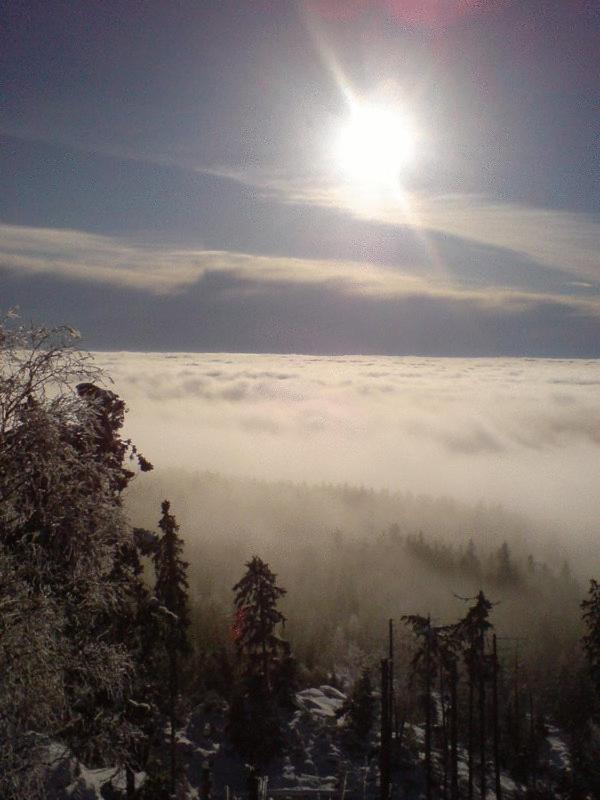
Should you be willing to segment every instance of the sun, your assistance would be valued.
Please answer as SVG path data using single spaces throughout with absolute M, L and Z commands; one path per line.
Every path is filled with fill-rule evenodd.
M 408 118 L 392 107 L 382 107 L 365 104 L 352 104 L 350 118 L 339 131 L 335 145 L 335 157 L 341 168 L 348 177 L 363 182 L 377 184 L 395 183 L 404 169 L 414 161 L 416 140 L 415 133 Z

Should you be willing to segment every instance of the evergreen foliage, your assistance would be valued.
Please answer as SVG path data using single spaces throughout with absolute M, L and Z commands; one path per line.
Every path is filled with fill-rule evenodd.
M 496 579 L 499 586 L 505 586 L 515 582 L 517 578 L 517 574 L 511 558 L 510 549 L 507 542 L 503 542 L 497 553 L 497 572 Z
M 155 655 L 155 679 L 157 683 L 157 693 L 159 708 L 169 720 L 169 764 L 168 787 L 171 796 L 175 796 L 180 776 L 176 738 L 176 731 L 179 720 L 179 694 L 181 686 L 180 657 L 189 656 L 191 649 L 188 634 L 190 622 L 187 571 L 188 564 L 182 558 L 183 542 L 178 535 L 179 527 L 174 516 L 170 512 L 170 503 L 166 499 L 161 506 L 162 514 L 158 524 L 162 533 L 157 542 L 153 557 L 156 577 L 153 602 L 156 618 L 155 630 L 163 650 Z
M 246 565 L 247 571 L 240 581 L 232 588 L 235 593 L 234 603 L 236 612 L 234 631 L 235 645 L 245 676 L 262 683 L 266 693 L 270 695 L 273 687 L 273 675 L 281 663 L 282 659 L 289 655 L 289 644 L 275 633 L 276 627 L 285 622 L 285 617 L 277 608 L 278 600 L 286 594 L 286 590 L 276 585 L 276 577 L 265 562 L 254 556 Z
M 188 563 L 183 560 L 183 541 L 178 535 L 179 527 L 174 516 L 170 512 L 170 503 L 166 499 L 161 506 L 162 515 L 158 524 L 162 534 L 157 543 L 153 558 L 156 577 L 154 592 L 159 611 L 169 621 L 166 625 L 168 648 L 173 648 L 183 656 L 190 653 L 190 643 L 188 639 L 188 631 L 190 620 L 187 573 Z
M 476 552 L 476 548 L 473 539 L 470 538 L 467 547 L 460 559 L 459 564 L 463 571 L 474 577 L 480 577 L 481 573 L 481 564 Z
M 289 704 L 292 691 L 295 668 L 288 643 L 276 634 L 276 627 L 285 622 L 285 617 L 277 608 L 278 600 L 286 594 L 286 590 L 276 585 L 276 576 L 265 562 L 254 556 L 246 565 L 247 572 L 234 587 L 235 620 L 232 633 L 234 638 L 241 681 L 232 699 L 230 713 L 230 734 L 236 748 L 256 766 L 264 765 L 280 750 L 281 739 L 280 707 Z
M 583 639 L 583 643 L 590 667 L 593 681 L 597 688 L 598 693 L 600 694 L 600 584 L 594 579 L 590 580 L 589 596 L 581 602 L 581 607 L 583 611 L 582 616 L 587 628 L 587 633 Z
M 348 697 L 339 710 L 336 716 L 345 718 L 346 744 L 349 750 L 366 750 L 375 719 L 375 701 L 370 670 L 365 668 L 355 683 Z

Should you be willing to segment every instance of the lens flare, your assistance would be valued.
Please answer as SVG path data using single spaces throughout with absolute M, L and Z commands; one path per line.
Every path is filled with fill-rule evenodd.
M 403 169 L 414 160 L 416 138 L 410 122 L 400 113 L 394 109 L 360 104 L 352 108 L 351 118 L 341 129 L 337 138 L 335 150 L 338 163 L 344 172 L 351 178 L 366 182 L 375 183 L 392 182 L 396 180 Z

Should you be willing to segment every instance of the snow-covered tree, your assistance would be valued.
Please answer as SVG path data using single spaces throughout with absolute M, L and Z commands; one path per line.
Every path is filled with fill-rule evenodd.
M 106 406 L 117 402 L 116 395 L 97 386 L 102 377 L 90 358 L 76 347 L 77 332 L 67 326 L 51 329 L 21 325 L 13 313 L 0 322 L 0 570 L 11 579 L 2 581 L 0 589 L 0 741 L 4 742 L 0 754 L 0 795 L 4 798 L 34 796 L 30 784 L 37 773 L 44 744 L 53 738 L 86 759 L 120 761 L 133 731 L 121 714 L 134 671 L 132 653 L 122 628 L 123 604 L 132 603 L 138 578 L 131 569 L 117 569 L 120 554 L 135 545 L 119 501 L 119 493 L 133 474 L 123 464 L 128 454 L 135 457 L 129 442 L 120 438 L 122 416 L 113 417 L 100 440 L 98 427 Z M 76 391 L 75 384 L 84 380 L 95 396 Z

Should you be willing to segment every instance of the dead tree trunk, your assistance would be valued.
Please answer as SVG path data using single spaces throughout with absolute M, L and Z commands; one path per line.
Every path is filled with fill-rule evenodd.
M 499 747 L 499 718 L 498 695 L 498 670 L 497 641 L 496 634 L 493 634 L 493 725 L 493 744 L 494 758 L 495 780 L 495 788 L 496 800 L 502 800 L 502 792 Z
M 204 764 L 202 768 L 201 776 L 201 780 L 200 795 L 201 800 L 211 800 L 212 792 L 212 785 L 210 765 Z
M 468 800 L 473 800 L 474 766 L 474 735 L 473 731 L 474 719 L 474 677 L 472 667 L 470 665 L 469 672 L 468 701 L 468 790 Z
M 170 793 L 175 798 L 177 778 L 177 754 L 176 731 L 176 710 L 178 689 L 177 670 L 177 656 L 175 648 L 172 647 L 169 654 L 169 707 L 170 729 Z
M 431 632 L 431 625 L 429 617 L 426 635 L 425 666 L 426 673 L 425 702 L 425 755 L 426 789 L 426 800 L 431 800 L 432 794 L 432 764 L 431 759 L 432 729 L 432 705 L 431 701 L 432 685 Z
M 520 712 L 520 706 L 519 681 L 520 675 L 519 670 L 518 649 L 515 650 L 514 677 L 513 695 L 514 699 L 513 703 L 514 707 L 514 741 L 515 751 L 519 754 L 521 747 Z
M 456 663 L 453 663 L 451 668 L 450 677 L 450 738 L 451 760 L 451 800 L 458 800 L 458 718 L 457 695 L 458 673 Z
M 133 800 L 135 797 L 135 776 L 134 772 L 132 768 L 129 764 L 125 764 L 126 790 L 126 796 L 127 800 Z
M 447 800 L 448 794 L 448 742 L 449 738 L 448 733 L 448 719 L 447 706 L 445 698 L 446 694 L 445 679 L 445 673 L 443 665 L 440 665 L 439 672 L 439 683 L 440 701 L 442 717 L 442 741 L 441 745 L 442 753 L 443 775 L 442 795 L 444 800 Z
M 479 666 L 479 737 L 480 763 L 480 794 L 481 800 L 485 800 L 486 796 L 486 703 L 485 680 L 485 643 L 483 629 L 480 634 L 478 666 Z
M 389 619 L 389 699 L 390 731 L 391 747 L 392 752 L 391 756 L 395 764 L 397 759 L 398 733 L 397 728 L 398 722 L 398 718 L 395 698 L 394 679 L 394 632 L 393 619 Z
M 537 766 L 536 762 L 537 758 L 535 734 L 534 711 L 533 696 L 531 688 L 528 689 L 529 711 L 529 751 L 530 781 L 531 785 L 535 790 L 537 774 Z
M 389 800 L 391 787 L 391 715 L 389 689 L 389 660 L 384 658 L 381 662 L 381 737 L 380 760 L 380 794 L 381 800 Z

